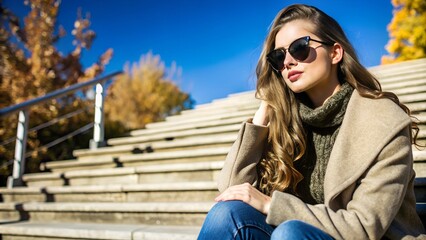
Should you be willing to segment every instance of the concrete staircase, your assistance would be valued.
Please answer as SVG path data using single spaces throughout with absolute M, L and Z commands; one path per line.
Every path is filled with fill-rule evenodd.
M 24 175 L 27 186 L 13 189 L 0 189 L 2 201 L 0 205 L 0 231 L 2 239 L 191 239 L 195 239 L 206 214 L 213 204 L 213 199 L 218 193 L 215 181 L 222 166 L 225 157 L 235 139 L 242 122 L 254 114 L 260 103 L 254 97 L 254 92 L 244 92 L 198 106 L 193 110 L 184 111 L 180 115 L 168 117 L 166 121 L 149 124 L 145 129 L 130 132 L 129 136 L 108 140 L 108 147 L 95 150 L 74 150 L 76 159 L 45 163 L 40 167 L 44 172 Z M 381 81 L 384 89 L 397 93 L 402 101 L 411 109 L 419 121 L 421 142 L 426 143 L 426 59 L 376 67 L 370 69 Z M 426 151 L 421 151 L 414 148 L 415 168 L 418 177 L 426 177 Z M 425 183 L 419 179 L 418 183 L 418 196 L 426 196 L 422 187 Z

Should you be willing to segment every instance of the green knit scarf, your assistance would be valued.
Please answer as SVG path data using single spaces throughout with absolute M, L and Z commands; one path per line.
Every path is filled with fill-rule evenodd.
M 354 89 L 348 83 L 344 83 L 339 91 L 333 95 L 321 106 L 314 109 L 301 102 L 299 104 L 299 113 L 305 128 L 307 136 L 307 147 L 305 155 L 300 160 L 295 162 L 295 168 L 305 177 L 299 184 L 297 190 L 297 194 L 306 202 L 311 204 L 324 203 L 324 178 L 331 152 L 333 146 L 338 133 L 346 111 L 347 105 Z

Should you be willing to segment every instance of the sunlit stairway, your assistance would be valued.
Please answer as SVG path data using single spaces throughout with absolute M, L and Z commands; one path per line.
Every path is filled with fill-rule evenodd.
M 95 150 L 77 150 L 73 153 L 76 159 L 45 163 L 40 167 L 44 172 L 24 175 L 27 187 L 8 189 L 0 189 L 2 200 L 0 204 L 0 232 L 3 240 L 12 239 L 195 239 L 206 214 L 213 204 L 213 199 L 218 193 L 215 182 L 229 148 L 235 139 L 242 122 L 254 114 L 260 102 L 254 98 L 254 92 L 244 92 L 198 106 L 193 110 L 184 111 L 180 115 L 168 117 L 165 122 L 151 123 L 144 129 L 130 132 L 129 136 L 108 140 L 108 147 Z M 426 59 L 370 68 L 371 72 L 379 78 L 385 90 L 394 91 L 412 111 L 419 121 L 420 131 L 420 142 L 426 143 Z M 418 177 L 426 177 L 426 152 L 413 148 L 415 162 L 414 166 Z M 420 186 L 418 196 L 426 195 Z

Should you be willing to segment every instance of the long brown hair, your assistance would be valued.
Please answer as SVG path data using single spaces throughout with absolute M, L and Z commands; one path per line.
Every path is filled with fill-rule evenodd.
M 275 48 L 275 37 L 284 24 L 297 20 L 308 20 L 314 27 L 314 34 L 325 42 L 339 43 L 345 52 L 337 70 L 339 81 L 349 83 L 361 96 L 374 99 L 381 98 L 387 98 L 395 102 L 410 116 L 410 110 L 401 103 L 395 94 L 382 91 L 380 83 L 366 68 L 361 65 L 355 51 L 340 25 L 332 18 L 320 10 L 311 6 L 296 4 L 283 9 L 275 17 L 265 41 L 256 70 L 257 82 L 256 97 L 266 101 L 269 105 L 269 131 L 268 142 L 264 152 L 263 158 L 258 165 L 259 179 L 259 189 L 266 194 L 271 195 L 274 190 L 295 192 L 297 184 L 304 178 L 294 167 L 293 162 L 298 160 L 304 155 L 306 148 L 306 138 L 301 119 L 299 118 L 297 99 L 295 95 L 287 86 L 281 75 L 276 73 L 266 61 L 266 55 Z M 412 140 L 414 144 L 418 133 L 418 127 L 413 120 L 412 127 L 414 134 Z

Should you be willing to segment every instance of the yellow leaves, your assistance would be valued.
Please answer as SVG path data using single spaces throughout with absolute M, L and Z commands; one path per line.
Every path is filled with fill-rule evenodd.
M 426 1 L 422 0 L 391 0 L 394 7 L 394 16 L 391 22 L 388 26 L 389 35 L 391 39 L 389 41 L 386 48 L 390 55 L 382 57 L 382 64 L 421 58 L 426 57 Z
M 87 13 L 85 18 L 83 18 L 81 13 L 81 9 L 79 9 L 78 12 L 77 19 L 74 24 L 74 28 L 72 31 L 72 35 L 76 36 L 73 42 L 73 43 L 76 47 L 76 49 L 81 48 L 91 49 L 90 48 L 93 41 L 96 36 L 95 32 L 89 29 L 90 25 L 90 14 Z
M 166 72 L 164 64 L 161 60 L 159 55 L 155 55 L 149 53 L 141 57 L 139 63 L 134 63 L 131 68 L 127 63 L 124 68 L 126 73 L 117 78 L 111 87 L 106 102 L 105 109 L 109 119 L 116 122 L 119 122 L 129 129 L 143 128 L 149 122 L 162 120 L 166 116 L 179 111 L 190 106 L 191 102 L 189 95 L 181 91 L 175 83 L 166 77 Z
M 426 7 L 426 1 L 422 0 L 392 0 L 392 5 L 396 8 L 405 7 L 403 8 L 412 9 L 416 9 L 417 11 L 420 10 L 420 11 L 425 9 Z
M 24 25 L 20 25 L 18 19 L 13 17 L 12 13 L 4 17 L 0 27 L 0 39 L 2 43 L 0 47 L 0 65 L 1 69 L 0 92 L 0 107 L 9 106 L 44 95 L 49 92 L 77 83 L 78 79 L 87 80 L 92 79 L 102 72 L 112 57 L 112 49 L 107 50 L 100 58 L 98 62 L 93 64 L 90 68 L 85 70 L 80 63 L 81 49 L 89 45 L 81 42 L 89 41 L 91 45 L 95 33 L 87 28 L 90 24 L 89 19 L 83 19 L 79 25 L 83 38 L 79 39 L 78 50 L 64 56 L 55 48 L 54 44 L 57 39 L 55 28 L 60 0 L 28 0 L 26 4 L 31 5 L 31 10 L 25 18 Z M 49 121 L 53 118 L 87 107 L 87 103 L 83 102 L 73 94 L 45 105 L 31 108 L 31 116 L 30 127 Z M 77 116 L 73 119 L 63 120 L 43 131 L 29 134 L 28 149 L 31 150 L 64 135 L 70 131 L 76 129 L 82 124 L 86 124 L 92 120 L 91 113 L 86 113 Z M 16 135 L 16 116 L 11 114 L 10 118 L 0 118 L 0 130 L 3 140 Z M 69 141 L 66 146 L 56 149 L 66 156 L 70 156 L 73 147 L 69 145 L 82 145 L 81 143 Z M 56 159 L 55 150 L 49 149 L 49 157 L 42 153 L 33 153 L 36 158 L 29 161 L 37 163 L 37 160 L 51 158 Z M 13 149 L 0 149 L 0 160 L 8 160 L 12 158 Z M 59 37 L 64 36 L 66 32 L 60 27 Z M 88 140 L 83 143 L 88 144 Z

